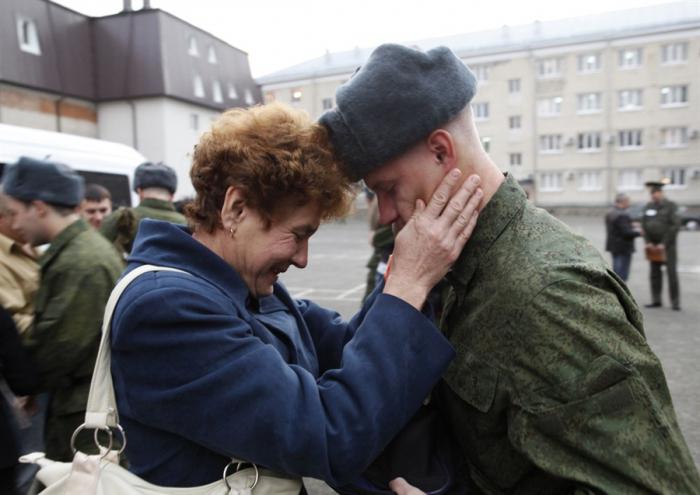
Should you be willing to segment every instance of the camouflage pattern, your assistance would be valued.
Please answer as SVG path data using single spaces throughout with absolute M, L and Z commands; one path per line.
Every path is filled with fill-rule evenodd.
M 136 235 L 140 221 L 144 218 L 148 218 L 166 221 L 177 224 L 187 224 L 186 218 L 176 211 L 172 203 L 167 201 L 150 198 L 145 198 L 136 208 L 120 208 L 107 217 L 103 222 L 100 231 L 115 246 L 119 252 L 124 257 L 130 253 L 133 245 L 133 241 Z
M 681 225 L 681 221 L 676 203 L 664 198 L 660 203 L 650 202 L 645 206 L 642 222 L 642 227 L 644 231 L 644 238 L 647 243 L 664 244 L 666 253 L 666 263 L 650 262 L 650 278 L 652 303 L 661 304 L 661 295 L 663 282 L 662 265 L 666 265 L 669 282 L 669 293 L 672 307 L 680 307 L 680 291 L 677 270 L 677 255 L 676 238 Z
M 474 493 L 499 494 L 588 493 L 700 493 L 700 478 L 678 425 L 661 365 L 645 340 L 640 310 L 626 287 L 587 240 L 571 232 L 565 225 L 526 201 L 525 193 L 513 178 L 508 177 L 480 215 L 475 231 L 447 279 L 451 284 L 440 324 L 458 352 L 434 396 L 449 422 L 463 456 L 461 473 Z
M 40 257 L 41 283 L 35 299 L 35 316 L 34 325 L 26 336 L 26 343 L 31 353 L 40 378 L 40 390 L 49 391 L 52 397 L 47 418 L 47 454 L 51 459 L 71 461 L 72 457 L 69 445 L 71 436 L 55 435 L 56 426 L 66 421 L 73 423 L 76 414 L 84 415 L 91 378 L 99 344 L 104 307 L 110 293 L 122 271 L 122 263 L 113 246 L 81 218 L 65 229 L 54 239 L 46 252 Z

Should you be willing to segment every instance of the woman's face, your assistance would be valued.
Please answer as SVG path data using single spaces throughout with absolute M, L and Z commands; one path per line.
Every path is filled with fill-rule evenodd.
M 314 203 L 292 209 L 284 218 L 274 219 L 268 229 L 262 218 L 256 211 L 249 209 L 236 228 L 234 239 L 231 243 L 231 251 L 227 257 L 246 283 L 252 295 L 257 298 L 272 294 L 273 286 L 279 274 L 285 272 L 291 264 L 301 269 L 307 265 L 308 255 L 308 240 L 317 229 L 320 223 L 320 208 Z

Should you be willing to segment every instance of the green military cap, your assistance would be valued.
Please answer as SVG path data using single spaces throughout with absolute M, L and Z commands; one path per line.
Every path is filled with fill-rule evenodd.
M 657 180 L 649 181 L 645 182 L 645 186 L 650 188 L 652 192 L 655 191 L 662 190 L 663 187 L 671 183 L 670 179 L 666 177 L 659 180 Z

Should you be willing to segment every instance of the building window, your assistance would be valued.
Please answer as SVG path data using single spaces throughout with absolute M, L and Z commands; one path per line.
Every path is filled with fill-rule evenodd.
M 630 170 L 622 170 L 618 172 L 618 180 L 617 189 L 621 191 L 643 190 L 643 175 L 641 170 L 635 169 Z
M 233 100 L 237 100 L 239 98 L 238 95 L 235 85 L 232 83 L 228 83 L 227 88 L 228 98 Z
M 211 64 L 216 65 L 218 62 L 218 60 L 214 46 L 212 45 L 213 46 L 209 46 L 208 53 L 207 61 Z
M 333 99 L 332 97 L 322 98 L 322 109 L 325 110 L 329 110 L 333 108 Z
M 489 153 L 490 151 L 491 139 L 490 137 L 482 137 L 481 139 L 481 143 L 483 148 L 486 153 Z
M 620 90 L 618 93 L 618 110 L 623 111 L 638 110 L 642 108 L 643 103 L 642 98 L 643 93 L 641 89 L 627 89 L 625 90 Z
M 601 65 L 601 55 L 598 53 L 589 53 L 585 54 L 578 55 L 578 73 L 592 73 L 600 71 Z
M 663 170 L 664 176 L 670 180 L 670 181 L 667 187 L 674 188 L 681 188 L 686 187 L 686 168 L 667 168 Z
M 661 88 L 661 106 L 667 107 L 670 106 L 685 106 L 688 102 L 688 85 L 675 85 L 673 86 L 668 86 Z
M 190 128 L 195 131 L 199 130 L 199 115 L 191 112 L 189 121 L 190 123 Z
M 667 127 L 661 129 L 661 146 L 665 148 L 673 148 L 686 147 L 688 144 L 688 140 L 689 136 L 687 127 Z
M 554 78 L 561 77 L 562 73 L 562 62 L 561 58 L 550 58 L 537 61 L 537 74 L 538 78 Z
M 688 42 L 679 42 L 677 43 L 673 43 L 662 45 L 661 51 L 662 55 L 662 64 L 671 64 L 686 63 L 688 58 Z
M 303 92 L 301 88 L 295 88 L 291 90 L 291 101 L 294 102 L 299 102 L 302 100 Z
M 41 55 L 41 51 L 37 28 L 34 20 L 25 17 L 18 16 L 16 20 L 17 22 L 17 30 L 19 46 L 22 51 L 35 55 Z
M 195 75 L 193 81 L 193 89 L 195 97 L 201 98 L 205 98 L 205 93 L 204 86 L 202 78 L 198 75 Z
M 521 80 L 519 79 L 509 79 L 508 82 L 508 92 L 511 94 L 519 94 L 521 91 Z
M 562 190 L 562 176 L 561 172 L 551 172 L 547 173 L 542 173 L 540 176 L 540 184 L 539 190 L 547 192 L 560 191 Z
M 578 190 L 583 191 L 598 191 L 602 189 L 601 179 L 601 175 L 600 171 L 583 171 L 578 173 Z
M 537 103 L 538 115 L 542 117 L 546 117 L 559 116 L 561 113 L 563 98 L 561 97 L 555 97 L 549 98 L 539 99 Z
M 601 93 L 597 92 L 590 93 L 583 93 L 578 95 L 577 100 L 577 111 L 579 114 L 594 113 L 599 113 L 602 109 L 602 98 Z
M 642 48 L 628 48 L 619 50 L 618 55 L 618 67 L 621 69 L 632 69 L 640 67 L 642 64 L 642 57 L 643 53 Z
M 270 91 L 269 91 L 264 94 L 264 100 L 266 104 L 269 103 L 276 101 L 276 96 L 274 92 Z
M 510 116 L 509 119 L 509 129 L 514 130 L 521 129 L 521 116 Z
M 476 65 L 470 67 L 476 78 L 476 82 L 480 84 L 489 81 L 489 69 L 490 69 L 488 65 Z
M 511 167 L 515 167 L 523 165 L 522 164 L 522 154 L 520 153 L 512 153 L 510 154 L 509 155 L 509 162 Z
M 188 54 L 191 56 L 195 57 L 199 57 L 199 52 L 197 42 L 194 36 L 190 35 L 188 41 Z
M 558 134 L 552 134 L 550 135 L 544 135 L 540 136 L 539 141 L 539 145 L 540 153 L 562 153 L 562 135 Z
M 489 102 L 480 102 L 478 103 L 472 103 L 472 108 L 475 121 L 483 121 L 489 118 Z
M 599 151 L 601 147 L 601 132 L 584 132 L 582 133 L 578 133 L 577 138 L 577 147 L 578 151 L 583 152 L 592 152 Z
M 622 130 L 618 131 L 618 149 L 638 149 L 642 147 L 642 129 L 632 129 L 630 130 Z
M 255 102 L 252 91 L 250 89 L 246 89 L 245 92 L 244 98 L 247 105 L 253 105 Z
M 223 101 L 223 97 L 222 90 L 221 86 L 219 82 L 215 80 L 212 84 L 212 92 L 213 100 L 217 103 L 222 103 Z

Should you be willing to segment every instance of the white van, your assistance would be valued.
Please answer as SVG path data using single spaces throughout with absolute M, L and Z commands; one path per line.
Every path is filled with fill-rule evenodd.
M 0 124 L 0 174 L 5 164 L 16 162 L 22 156 L 50 160 L 63 163 L 78 171 L 84 178 L 86 184 L 95 183 L 104 186 L 111 192 L 114 208 L 121 206 L 132 206 L 139 202 L 132 188 L 135 167 L 148 160 L 137 151 L 127 145 L 69 134 L 41 130 L 4 124 Z

